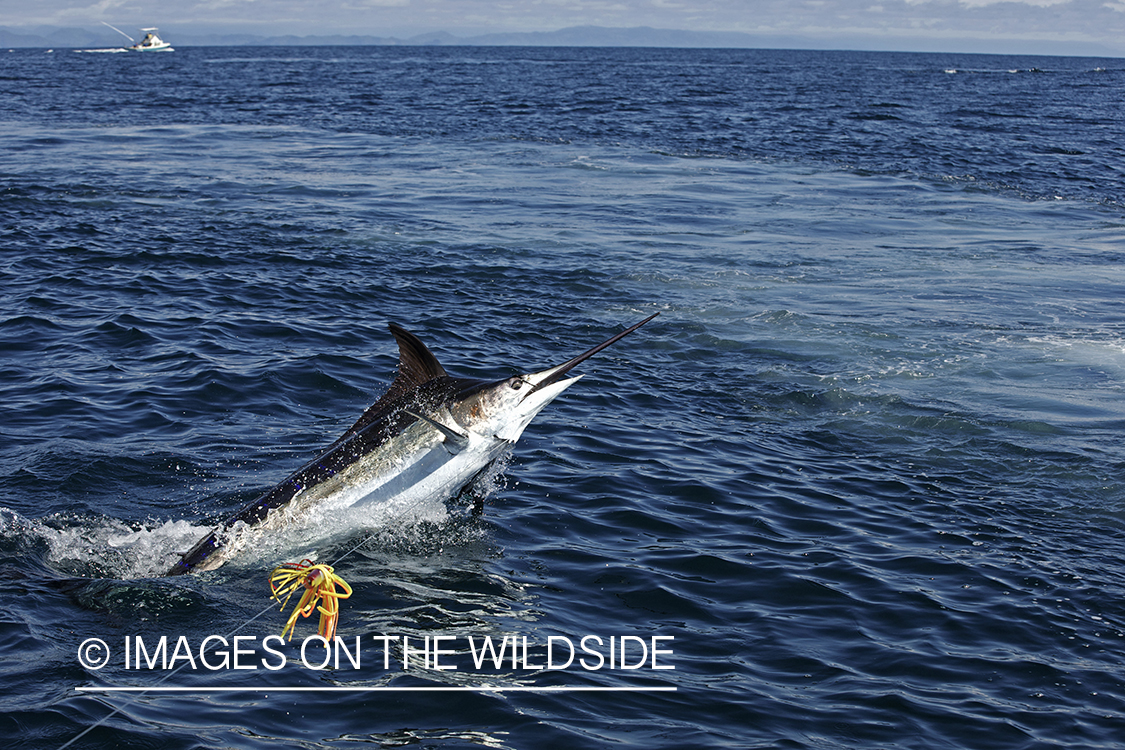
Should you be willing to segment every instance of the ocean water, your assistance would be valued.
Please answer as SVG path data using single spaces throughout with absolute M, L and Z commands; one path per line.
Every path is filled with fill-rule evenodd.
M 794 51 L 393 48 L 188 48 L 153 56 L 30 50 L 0 52 L 0 678 L 0 724 L 10 748 L 494 747 L 987 748 L 1115 747 L 1125 735 L 1125 475 L 1125 61 L 1104 59 Z M 281 532 L 217 571 L 167 580 L 158 574 L 206 530 L 333 442 L 391 381 L 398 358 L 388 321 L 416 332 L 453 374 L 500 377 L 561 362 L 654 311 L 659 318 L 582 366 L 584 378 L 538 416 L 507 458 L 474 486 L 485 512 L 436 498 L 407 514 L 355 514 Z M 267 591 L 271 567 L 309 555 L 331 562 L 355 592 L 343 603 L 338 635 L 351 651 L 322 668 L 309 619 L 290 644 L 265 647 L 286 621 Z M 518 657 L 475 663 L 472 650 L 508 637 Z

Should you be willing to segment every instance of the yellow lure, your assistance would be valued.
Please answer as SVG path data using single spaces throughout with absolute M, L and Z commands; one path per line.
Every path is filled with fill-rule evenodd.
M 348 598 L 352 593 L 352 588 L 327 565 L 313 563 L 306 558 L 299 563 L 285 563 L 275 568 L 271 573 L 270 586 L 273 598 L 280 602 L 283 612 L 294 592 L 303 585 L 305 590 L 296 608 L 289 618 L 281 636 L 291 641 L 298 616 L 309 617 L 315 609 L 321 613 L 318 634 L 330 642 L 334 637 L 339 618 L 339 600 Z M 324 606 L 316 606 L 323 598 Z M 343 590 L 338 592 L 337 585 Z

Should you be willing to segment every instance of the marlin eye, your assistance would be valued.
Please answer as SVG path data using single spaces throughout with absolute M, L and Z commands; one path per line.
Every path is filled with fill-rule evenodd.
M 513 378 L 509 380 L 509 386 L 514 390 L 520 390 L 523 384 L 523 380 L 519 378 Z

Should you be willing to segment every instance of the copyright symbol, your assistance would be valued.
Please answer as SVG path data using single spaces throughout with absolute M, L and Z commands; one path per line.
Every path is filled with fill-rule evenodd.
M 98 638 L 88 638 L 78 647 L 78 658 L 81 665 L 86 668 L 92 670 L 98 670 L 105 666 L 109 661 L 110 657 L 110 652 L 107 644 L 102 640 Z

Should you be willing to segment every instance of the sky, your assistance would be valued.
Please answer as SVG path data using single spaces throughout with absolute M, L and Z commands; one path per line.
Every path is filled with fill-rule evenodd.
M 462 37 L 486 32 L 551 31 L 572 26 L 647 27 L 700 31 L 741 31 L 757 35 L 864 36 L 938 40 L 1019 40 L 1100 44 L 1125 52 L 1125 0 L 175 0 L 0 0 L 0 26 L 13 27 L 40 25 L 98 28 L 103 20 L 127 31 L 143 26 L 159 26 L 167 37 L 178 27 L 198 31 L 271 35 L 353 34 L 401 37 L 440 30 Z

